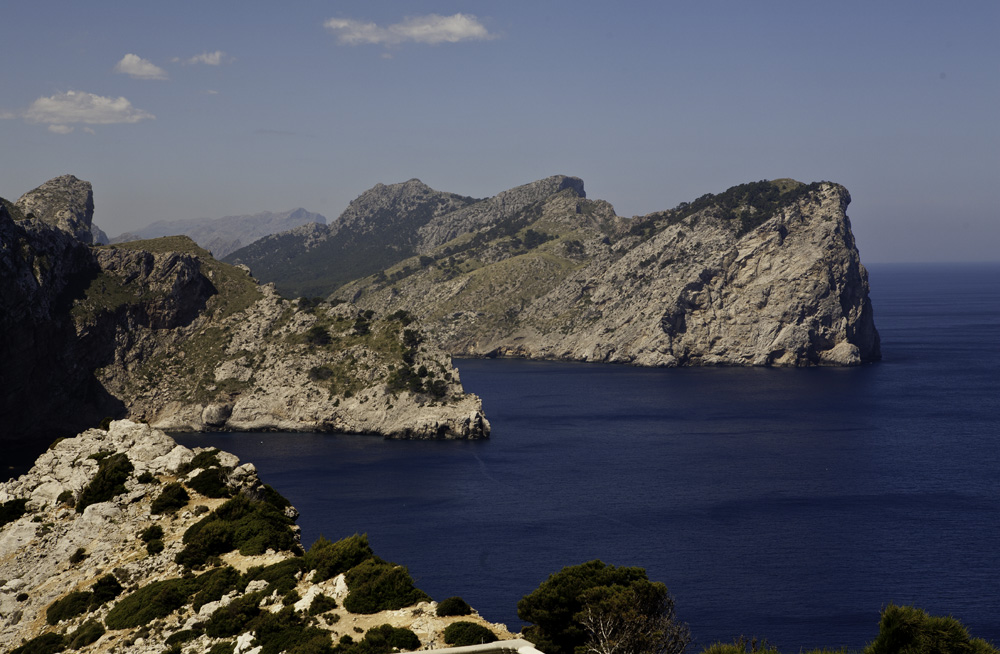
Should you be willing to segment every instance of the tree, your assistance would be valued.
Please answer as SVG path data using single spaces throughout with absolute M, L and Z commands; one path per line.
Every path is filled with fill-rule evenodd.
M 570 566 L 552 575 L 535 590 L 518 603 L 519 618 L 532 624 L 524 629 L 524 636 L 548 654 L 676 654 L 683 652 L 690 638 L 687 626 L 676 620 L 673 601 L 664 584 L 649 581 L 644 569 L 636 567 L 615 567 L 596 560 L 575 566 Z

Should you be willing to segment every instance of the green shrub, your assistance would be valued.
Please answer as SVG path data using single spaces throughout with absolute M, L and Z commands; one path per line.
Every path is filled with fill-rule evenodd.
M 194 639 L 201 635 L 202 631 L 201 629 L 187 629 L 175 632 L 166 639 L 165 644 L 168 646 L 178 645 Z
M 93 593 L 86 591 L 75 591 L 52 603 L 46 610 L 46 622 L 50 625 L 56 625 L 61 621 L 69 619 L 85 613 L 88 609 L 91 603 Z
M 158 554 L 164 550 L 165 546 L 162 540 L 158 539 L 154 539 L 146 543 L 146 549 L 148 554 L 152 556 Z
M 240 572 L 229 566 L 209 571 L 198 577 L 200 589 L 194 597 L 192 604 L 196 612 L 205 604 L 218 600 L 223 596 L 235 589 L 245 587 L 245 583 L 241 585 L 241 577 Z
M 997 654 L 998 650 L 984 640 L 971 637 L 964 626 L 953 617 L 930 616 L 922 610 L 911 606 L 899 606 L 891 604 L 882 611 L 879 627 L 879 633 L 875 640 L 864 650 L 865 654 L 931 654 L 944 653 Z
M 244 585 L 255 580 L 266 580 L 269 584 L 266 592 L 271 593 L 277 590 L 279 595 L 283 595 L 294 589 L 297 583 L 295 575 L 304 569 L 305 564 L 302 558 L 292 558 L 267 566 L 257 566 L 249 569 L 244 575 L 241 581 Z
M 151 583 L 118 601 L 108 614 L 104 622 L 109 629 L 117 630 L 137 627 L 166 616 L 183 606 L 197 588 L 197 582 L 193 579 L 176 578 Z
M 460 597 L 449 597 L 439 603 L 436 610 L 436 614 L 443 617 L 448 616 L 461 616 L 470 615 L 472 611 L 471 607 Z
M 67 505 L 71 507 L 75 506 L 75 498 L 73 492 L 69 490 L 63 490 L 57 498 L 57 503 Z
M 227 641 L 223 641 L 214 644 L 208 651 L 207 654 L 234 654 L 235 648 L 235 644 Z
M 245 631 L 252 620 L 260 614 L 259 602 L 265 597 L 265 592 L 259 592 L 248 593 L 234 600 L 227 605 L 216 610 L 205 626 L 205 634 L 213 638 L 221 638 L 234 636 Z
M 124 484 L 135 469 L 125 453 L 118 453 L 100 458 L 98 470 L 91 482 L 82 490 L 77 501 L 76 511 L 81 514 L 86 507 L 92 504 L 108 501 L 114 497 L 126 492 Z
M 98 620 L 88 620 L 69 637 L 68 649 L 77 650 L 87 646 L 99 640 L 106 632 L 104 627 Z
M 420 648 L 420 641 L 412 630 L 405 628 L 396 628 L 388 624 L 384 624 L 368 630 L 362 640 L 351 648 L 351 654 L 388 654 L 396 650 L 412 651 Z
M 151 506 L 151 513 L 158 514 L 174 513 L 179 509 L 185 506 L 190 499 L 189 495 L 181 484 L 174 482 L 166 485 Z
M 306 331 L 305 339 L 308 344 L 316 346 L 324 346 L 330 344 L 332 340 L 329 331 L 324 327 L 320 325 L 314 325 Z
M 289 606 L 276 613 L 263 611 L 250 625 L 262 649 L 260 654 L 279 654 L 284 651 L 290 654 L 300 654 L 326 652 L 333 652 L 330 632 L 313 627 L 307 626 L 304 620 Z
M 176 556 L 176 562 L 189 567 L 203 565 L 209 557 L 216 556 L 238 549 L 244 556 L 264 554 L 268 549 L 289 550 L 296 546 L 295 534 L 290 530 L 294 522 L 268 500 L 254 500 L 240 493 L 188 529 L 182 538 L 186 548 Z
M 414 583 L 406 568 L 377 559 L 370 559 L 354 567 L 344 576 L 350 592 L 344 601 L 344 608 L 353 613 L 368 614 L 411 606 L 421 601 L 425 601 L 430 599 L 426 594 L 415 588 Z
M 232 493 L 228 485 L 224 471 L 219 468 L 210 468 L 204 470 L 186 483 L 189 487 L 207 497 L 217 498 L 230 497 Z
M 154 524 L 148 527 L 141 532 L 140 531 L 139 537 L 142 541 L 147 543 L 153 540 L 163 539 L 164 533 L 162 526 Z
M 337 608 L 337 604 L 334 599 L 326 595 L 321 594 L 316 596 L 315 596 L 308 610 L 308 615 L 312 616 L 321 614 L 334 609 Z
M 361 562 L 374 558 L 374 554 L 368 542 L 367 535 L 355 534 L 333 543 L 321 536 L 313 544 L 305 556 L 305 562 L 308 568 L 316 571 L 312 579 L 312 583 L 318 583 L 332 578 L 339 574 L 346 572 Z
M 218 458 L 219 450 L 214 447 L 213 449 L 205 450 L 195 455 L 190 462 L 182 465 L 177 472 L 178 476 L 184 476 L 194 470 L 199 468 L 206 469 L 213 467 L 222 467 Z
M 137 481 L 142 484 L 160 483 L 159 481 L 151 472 L 147 471 L 141 474 L 137 477 Z
M 47 632 L 12 650 L 10 654 L 52 654 L 64 651 L 66 647 L 66 639 L 63 635 L 52 632 Z
M 69 556 L 69 562 L 74 565 L 79 563 L 88 558 L 86 551 L 83 547 L 80 547 L 75 550 L 75 552 Z
M 92 591 L 93 595 L 92 602 L 93 607 L 99 606 L 119 596 L 124 590 L 117 578 L 112 575 L 105 575 L 99 579 L 92 587 Z
M 444 629 L 444 639 L 445 643 L 453 646 L 463 646 L 476 645 L 493 642 L 497 640 L 495 634 L 487 628 L 479 624 L 465 621 L 459 621 L 451 624 Z
M 26 507 L 27 499 L 19 498 L 0 504 L 0 528 L 9 523 L 14 521 L 23 516 L 26 512 Z

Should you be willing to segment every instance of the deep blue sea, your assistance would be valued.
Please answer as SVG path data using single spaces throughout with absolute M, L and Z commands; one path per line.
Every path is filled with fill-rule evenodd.
M 958 617 L 974 634 L 1000 643 L 1000 265 L 871 265 L 871 294 L 885 359 L 880 363 L 849 369 L 645 369 L 611 365 L 492 360 L 457 360 L 466 389 L 481 396 L 494 431 L 487 442 L 408 442 L 358 436 L 262 433 L 178 436 L 184 445 L 215 445 L 256 464 L 261 476 L 300 509 L 304 543 L 366 532 L 379 556 L 407 565 L 420 586 L 437 599 L 459 594 L 489 619 L 517 628 L 516 601 L 561 567 L 597 558 L 616 565 L 641 566 L 669 587 L 699 646 L 744 635 L 764 637 L 787 653 L 818 646 L 862 646 L 876 635 L 880 607 L 892 601 Z

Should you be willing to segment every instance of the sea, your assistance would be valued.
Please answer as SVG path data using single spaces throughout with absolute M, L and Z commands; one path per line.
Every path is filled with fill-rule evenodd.
M 517 601 L 562 567 L 597 559 L 616 566 L 640 566 L 670 589 L 679 619 L 689 623 L 696 647 L 744 636 L 763 638 L 787 653 L 815 647 L 862 647 L 877 635 L 880 610 L 890 603 L 917 606 L 935 615 L 954 615 L 975 635 L 1000 644 L 1000 264 L 884 264 L 869 266 L 875 320 L 882 337 L 883 361 L 854 368 L 778 369 L 646 369 L 619 365 L 498 360 L 456 360 L 466 390 L 480 395 L 493 429 L 489 441 L 393 441 L 371 436 L 269 433 L 176 435 L 185 446 L 217 446 L 257 465 L 260 476 L 299 508 L 303 542 L 366 533 L 377 555 L 407 566 L 419 586 L 437 600 L 460 595 L 488 619 L 518 630 Z

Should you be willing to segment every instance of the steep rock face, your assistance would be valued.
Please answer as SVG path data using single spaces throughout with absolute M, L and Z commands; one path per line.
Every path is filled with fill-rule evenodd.
M 246 271 L 220 263 L 186 237 L 173 237 L 92 249 L 62 229 L 33 217 L 13 221 L 6 203 L 0 206 L 0 413 L 4 437 L 49 439 L 96 424 L 104 417 L 132 416 L 175 429 L 267 429 L 344 431 L 402 438 L 483 438 L 490 432 L 477 397 L 465 393 L 447 354 L 426 344 L 407 316 L 380 317 L 351 306 L 307 306 L 282 300 L 268 287 L 261 288 Z
M 26 217 L 33 216 L 43 222 L 54 226 L 70 234 L 83 243 L 90 244 L 95 242 L 92 222 L 94 210 L 93 191 L 90 183 L 79 179 L 72 175 L 64 175 L 52 179 L 20 197 L 15 204 Z M 103 234 L 98 228 L 97 233 Z
M 335 294 L 383 312 L 403 305 L 430 324 L 434 339 L 453 354 L 468 356 L 508 356 L 630 363 L 653 366 L 704 365 L 798 366 L 815 365 L 854 365 L 881 357 L 868 294 L 868 285 L 845 211 L 851 197 L 841 185 L 826 183 L 807 185 L 781 180 L 744 185 L 672 210 L 630 220 L 619 219 L 607 203 L 593 203 L 564 190 L 534 205 L 506 230 L 449 243 L 429 253 L 435 264 L 416 268 L 406 261 L 384 278 L 370 278 L 346 285 Z
M 99 624 L 87 652 L 129 652 L 159 654 L 187 636 L 184 651 L 206 651 L 219 642 L 240 643 L 241 652 L 259 646 L 268 635 L 258 622 L 227 624 L 224 636 L 213 616 L 235 602 L 249 604 L 265 616 L 285 610 L 282 621 L 271 629 L 310 625 L 318 630 L 318 639 L 331 645 L 347 634 L 360 641 L 360 633 L 383 624 L 412 629 L 422 648 L 443 646 L 443 628 L 458 619 L 480 623 L 504 640 L 514 637 L 502 624 L 491 624 L 477 615 L 454 618 L 437 618 L 434 601 L 419 601 L 399 609 L 359 615 L 343 608 L 350 590 L 343 574 L 315 581 L 311 559 L 300 555 L 296 510 L 262 484 L 252 463 L 241 464 L 237 457 L 221 451 L 190 450 L 149 425 L 116 420 L 107 431 L 92 429 L 54 444 L 25 476 L 0 484 L 0 519 L 0 649 L 7 651 L 36 638 L 56 638 L 67 644 Z M 227 502 L 229 495 L 269 512 L 271 524 L 280 524 L 289 537 L 243 553 L 235 546 L 222 546 L 219 558 L 193 573 L 176 561 L 191 539 L 184 536 L 193 526 Z M 118 459 L 119 487 L 94 498 L 92 486 L 110 468 L 100 462 Z M 176 508 L 154 510 L 154 504 L 169 483 L 182 483 L 187 495 Z M 131 603 L 129 612 L 154 610 L 151 617 L 134 626 L 120 625 L 123 608 Z M 47 620 L 51 607 L 82 595 L 85 601 L 78 611 L 64 610 L 54 620 Z M 172 588 L 136 604 L 133 594 L 155 586 Z M 243 538 L 267 527 L 259 522 L 243 524 Z M 220 479 L 221 485 L 205 487 L 196 482 L 203 475 Z M 215 573 L 216 582 L 229 579 L 227 588 L 200 583 Z M 97 598 L 94 589 L 100 583 L 105 588 L 122 587 Z M 253 566 L 268 566 L 271 573 L 253 578 Z M 83 496 L 96 500 L 78 512 Z M 23 515 L 15 516 L 10 507 L 22 507 Z M 145 545 L 154 539 L 162 545 L 159 549 Z M 325 608 L 316 603 L 322 595 L 328 599 Z

